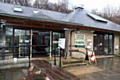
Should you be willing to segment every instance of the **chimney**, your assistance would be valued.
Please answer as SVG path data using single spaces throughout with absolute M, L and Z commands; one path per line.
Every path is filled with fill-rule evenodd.
M 78 10 L 83 10 L 84 9 L 84 5 L 81 4 L 80 6 L 75 8 L 75 10 L 80 9 Z

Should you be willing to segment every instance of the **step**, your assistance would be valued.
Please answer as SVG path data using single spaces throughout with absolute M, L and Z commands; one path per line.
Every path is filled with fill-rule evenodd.
M 78 66 L 86 65 L 88 63 L 81 62 L 83 63 L 78 63 L 66 64 L 62 66 L 63 68 L 67 67 Z
M 82 63 L 84 61 L 80 60 L 75 60 L 73 61 L 63 61 L 62 60 L 63 64 L 67 64 L 78 63 Z
M 63 65 L 62 66 L 63 68 L 67 67 L 78 66 L 86 65 L 86 62 L 84 60 L 80 59 L 72 59 L 74 60 L 70 60 L 62 61 Z

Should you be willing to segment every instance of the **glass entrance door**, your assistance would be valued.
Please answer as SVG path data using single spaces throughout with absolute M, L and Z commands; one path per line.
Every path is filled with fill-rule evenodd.
M 108 55 L 113 54 L 113 46 L 114 48 L 113 44 L 114 46 L 113 41 L 113 35 L 111 34 L 100 33 L 96 33 L 95 35 L 94 33 L 94 48 L 95 54 L 100 55 Z
M 96 54 L 103 55 L 104 54 L 103 47 L 104 47 L 103 42 L 103 35 L 95 34 L 94 35 L 94 50 Z
M 59 50 L 58 46 L 59 48 L 58 44 L 59 38 L 65 38 L 65 34 L 64 31 L 60 31 L 62 32 L 53 32 L 53 36 L 52 45 L 52 53 L 53 51 L 52 55 L 59 55 Z
M 33 30 L 32 41 L 32 57 L 45 57 L 49 56 L 50 52 L 50 31 L 43 31 Z
M 46 31 L 41 31 L 33 30 L 32 43 L 32 57 L 46 57 L 54 55 L 55 54 L 53 53 L 58 54 L 58 42 L 59 38 L 64 38 L 65 34 L 64 36 L 64 32 L 60 32 Z
M 29 56 L 30 50 L 30 45 L 29 47 L 30 43 L 30 30 L 14 29 L 14 36 L 13 40 L 14 44 L 14 47 L 16 47 L 14 57 L 22 57 Z M 16 53 L 17 52 L 19 53 Z

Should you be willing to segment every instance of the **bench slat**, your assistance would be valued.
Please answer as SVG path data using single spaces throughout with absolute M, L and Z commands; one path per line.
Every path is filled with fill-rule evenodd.
M 42 64 L 43 67 L 45 68 L 45 67 L 50 69 L 52 71 L 56 73 L 57 74 L 59 75 L 57 76 L 61 76 L 65 78 L 65 79 L 72 80 L 76 80 L 74 79 L 79 80 L 79 78 L 72 74 L 62 69 L 55 67 L 53 68 L 49 66 L 52 64 L 44 60 L 42 60 L 37 62 L 40 64 Z M 45 64 L 45 65 L 44 66 L 44 64 Z
M 35 79 L 31 76 L 33 75 L 30 75 L 28 70 L 26 69 L 22 69 L 22 73 L 23 73 L 26 80 L 33 80 Z

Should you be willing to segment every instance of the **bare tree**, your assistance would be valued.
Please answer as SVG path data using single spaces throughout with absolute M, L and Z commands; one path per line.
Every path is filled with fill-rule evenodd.
M 0 0 L 0 2 L 9 3 L 13 3 L 13 0 Z
M 33 7 L 43 9 L 56 11 L 60 12 L 67 13 L 71 12 L 71 10 L 69 10 L 68 5 L 68 3 L 69 5 L 68 0 L 58 0 L 58 2 L 54 3 L 52 3 L 47 0 L 35 0 L 34 5 L 33 3 Z
M 33 7 L 38 8 L 45 9 L 48 4 L 48 0 L 35 0 L 34 5 L 33 3 Z
M 60 12 L 67 13 L 71 12 L 73 10 L 69 10 L 68 5 L 69 5 L 68 0 L 58 0 L 58 2 L 54 3 L 49 2 L 49 0 L 0 0 L 2 2 L 8 3 L 15 4 L 23 6 L 29 6 L 42 9 L 51 10 Z M 34 2 L 32 5 L 31 2 Z
M 97 9 L 92 9 L 91 13 L 95 14 L 99 14 L 98 13 Z
M 59 12 L 68 13 L 72 11 L 70 9 L 69 11 L 68 4 L 69 6 L 68 0 L 59 0 L 58 2 L 54 4 L 54 10 Z
M 8 3 L 15 4 L 23 6 L 31 6 L 31 1 L 33 0 L 0 0 L 1 2 Z
M 14 0 L 14 4 L 20 5 L 23 6 L 31 6 L 31 1 L 33 0 Z

